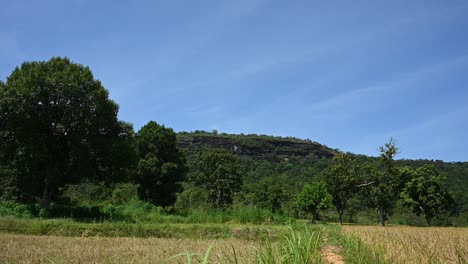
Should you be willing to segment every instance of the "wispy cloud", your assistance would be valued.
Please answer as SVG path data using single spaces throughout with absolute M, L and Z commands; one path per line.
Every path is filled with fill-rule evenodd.
M 173 93 L 205 87 L 216 87 L 216 84 L 229 83 L 249 78 L 259 74 L 265 73 L 299 64 L 312 64 L 335 54 L 352 49 L 360 49 L 364 43 L 372 42 L 376 39 L 393 39 L 397 34 L 401 34 L 403 29 L 414 22 L 417 17 L 395 19 L 384 25 L 378 25 L 370 27 L 366 27 L 359 31 L 345 31 L 341 34 L 337 34 L 330 39 L 318 39 L 313 43 L 304 43 L 305 46 L 299 49 L 270 49 L 266 47 L 253 57 L 246 58 L 242 64 L 234 64 L 229 70 L 223 70 L 226 68 L 213 69 L 214 73 L 207 79 L 203 79 L 192 81 L 187 85 L 183 85 L 173 90 Z M 284 95 L 280 95 L 278 100 L 282 100 L 286 97 L 301 96 L 299 95 L 310 88 L 305 86 L 301 88 L 290 87 Z M 324 83 L 337 77 L 332 74 L 324 76 L 323 79 L 314 81 L 314 83 Z
M 266 1 L 264 0 L 243 0 L 245 1 L 228 2 L 224 2 L 216 8 L 211 9 L 209 13 L 200 13 L 196 21 L 191 20 L 183 27 L 178 29 L 177 34 L 170 36 L 169 41 L 166 41 L 167 45 L 160 50 L 156 57 L 161 58 L 164 66 L 160 68 L 157 74 L 162 75 L 173 70 L 177 69 L 209 43 L 213 41 L 229 25 L 251 14 L 261 5 Z
M 359 107 L 359 105 L 367 107 L 363 102 L 366 101 L 369 103 L 373 101 L 378 104 L 384 102 L 373 97 L 384 97 L 385 92 L 393 92 L 393 93 L 405 91 L 407 89 L 424 89 L 416 84 L 429 76 L 432 76 L 443 73 L 450 70 L 454 67 L 458 67 L 468 63 L 468 54 L 465 55 L 462 55 L 440 62 L 430 65 L 421 67 L 421 68 L 409 73 L 404 73 L 389 81 L 384 82 L 368 87 L 353 90 L 344 92 L 312 104 L 308 107 L 312 110 L 326 110 L 337 109 L 337 107 L 345 105 L 354 104 Z

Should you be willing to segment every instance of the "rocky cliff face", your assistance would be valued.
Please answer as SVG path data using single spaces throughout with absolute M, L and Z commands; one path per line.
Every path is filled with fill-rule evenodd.
M 190 133 L 186 133 L 182 135 L 178 134 L 178 147 L 182 149 L 187 149 L 189 153 L 203 147 L 218 148 L 224 148 L 240 156 L 244 156 L 252 158 L 264 158 L 268 159 L 274 157 L 282 158 L 299 157 L 304 157 L 312 155 L 322 158 L 332 158 L 336 152 L 329 148 L 316 142 L 291 138 L 267 137 L 243 135 L 230 135 L 226 136 L 218 135 L 199 135 Z

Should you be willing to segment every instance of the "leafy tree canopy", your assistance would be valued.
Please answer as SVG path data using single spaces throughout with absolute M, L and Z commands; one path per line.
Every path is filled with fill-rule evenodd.
M 325 181 L 330 192 L 333 198 L 333 204 L 338 211 L 340 224 L 342 223 L 344 210 L 348 208 L 348 203 L 354 196 L 358 190 L 359 176 L 359 167 L 351 154 L 343 153 L 338 153 L 333 159 L 334 162 L 325 173 Z
M 390 141 L 380 148 L 380 156 L 377 163 L 370 163 L 365 167 L 365 171 L 372 184 L 368 185 L 370 198 L 377 209 L 379 213 L 381 225 L 384 226 L 386 221 L 392 210 L 395 207 L 399 192 L 398 186 L 400 186 L 399 179 L 399 169 L 395 162 L 394 157 L 398 153 L 398 149 L 394 140 L 390 138 Z
M 167 128 L 151 120 L 137 132 L 136 138 L 136 142 L 140 159 L 138 163 L 137 174 L 137 182 L 140 187 L 140 195 L 142 199 L 150 201 L 157 205 L 166 206 L 172 205 L 176 199 L 176 194 L 180 189 L 181 182 L 184 178 L 186 170 L 185 163 L 185 159 L 183 155 L 178 149 L 176 145 L 176 137 L 174 132 L 171 128 Z
M 401 195 L 403 202 L 412 209 L 414 213 L 424 215 L 428 223 L 430 224 L 432 219 L 439 214 L 448 213 L 453 204 L 453 198 L 447 190 L 442 184 L 444 177 L 433 165 L 425 165 L 413 171 L 412 170 L 413 178 L 406 183 Z
M 319 220 L 319 210 L 329 208 L 332 204 L 332 196 L 328 193 L 325 182 L 318 181 L 311 184 L 306 185 L 300 193 L 297 198 L 295 205 L 298 210 L 304 212 L 312 214 L 312 221 Z
M 212 205 L 221 208 L 232 203 L 233 198 L 233 194 L 239 191 L 242 185 L 242 179 L 243 169 L 238 158 L 227 150 L 223 149 L 211 149 L 204 149 L 196 155 L 191 158 L 190 165 L 191 171 L 189 175 L 190 179 L 195 185 L 205 189 L 208 193 L 208 198 Z
M 55 194 L 58 188 L 64 184 L 79 180 L 82 175 L 97 177 L 108 172 L 109 164 L 100 156 L 103 152 L 101 146 L 118 135 L 119 125 L 117 119 L 118 105 L 108 98 L 108 92 L 93 75 L 90 69 L 79 64 L 73 63 L 67 58 L 54 57 L 48 61 L 34 62 L 26 62 L 14 70 L 5 83 L 0 85 L 0 122 L 1 166 L 5 168 L 17 168 L 14 182 L 18 187 L 19 192 L 18 199 L 35 199 L 40 198 L 42 207 L 49 207 L 51 196 Z

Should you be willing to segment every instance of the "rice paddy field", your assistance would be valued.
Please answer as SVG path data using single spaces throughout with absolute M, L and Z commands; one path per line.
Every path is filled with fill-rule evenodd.
M 221 230 L 226 233 L 221 236 L 205 233 L 206 237 L 196 237 L 201 234 L 198 228 L 179 229 L 170 226 L 165 227 L 172 232 L 184 232 L 170 237 L 166 234 L 162 237 L 138 237 L 141 233 L 129 233 L 130 237 L 119 237 L 112 233 L 95 233 L 83 232 L 79 235 L 65 232 L 66 236 L 60 234 L 72 225 L 52 226 L 48 220 L 40 223 L 54 228 L 44 229 L 49 233 L 27 233 L 35 229 L 0 229 L 0 263 L 259 263 L 292 263 L 335 263 L 468 263 L 468 228 L 415 227 L 401 226 L 363 226 L 345 225 L 341 227 L 333 224 L 313 225 L 277 226 L 259 225 L 255 228 L 248 225 L 227 226 Z M 251 232 L 255 229 L 270 230 L 277 235 L 273 237 L 265 236 L 265 232 Z M 97 228 L 91 224 L 83 224 L 80 228 Z M 30 222 L 36 225 L 40 222 Z M 58 228 L 63 231 L 56 232 Z M 193 231 L 195 235 L 188 234 Z
M 346 235 L 359 239 L 370 249 L 376 254 L 381 254 L 385 263 L 468 263 L 468 228 L 430 227 L 419 227 L 397 226 L 382 227 L 378 226 L 342 226 L 342 232 Z
M 209 255 L 211 263 L 227 263 L 234 257 L 232 247 L 236 248 L 236 257 L 243 263 L 252 263 L 255 256 L 255 248 L 259 246 L 252 241 L 238 239 L 234 238 L 213 240 L 152 238 L 121 238 L 99 237 L 65 237 L 21 235 L 1 234 L 0 239 L 0 257 L 1 263 L 187 263 L 187 257 L 185 253 L 189 253 L 191 261 L 196 263 L 202 260 L 209 247 L 214 245 Z

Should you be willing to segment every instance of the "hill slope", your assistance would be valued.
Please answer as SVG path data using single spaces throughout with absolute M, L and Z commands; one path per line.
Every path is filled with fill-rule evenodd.
M 192 133 L 182 132 L 177 134 L 178 147 L 182 149 L 187 149 L 189 153 L 203 147 L 218 148 L 226 149 L 240 156 L 258 159 L 282 158 L 282 159 L 294 157 L 303 158 L 310 156 L 314 156 L 318 158 L 324 158 L 331 159 L 337 152 L 337 151 L 316 142 L 289 137 L 286 138 L 261 135 L 245 135 L 217 134 L 205 132 L 196 132 Z

